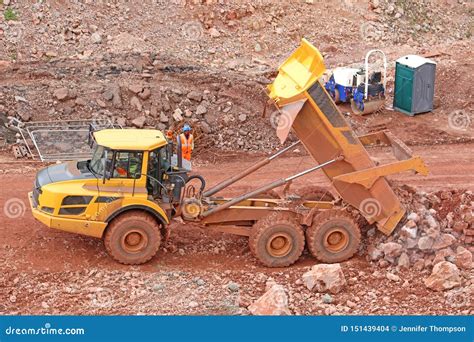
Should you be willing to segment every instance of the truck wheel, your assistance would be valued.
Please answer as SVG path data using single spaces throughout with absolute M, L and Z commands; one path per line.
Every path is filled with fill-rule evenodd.
M 346 260 L 353 256 L 358 250 L 360 243 L 361 235 L 359 227 L 354 219 L 349 213 L 339 210 L 326 210 L 315 217 L 311 226 L 306 231 L 306 236 L 308 247 L 312 255 L 322 262 L 329 263 L 334 263 Z
M 287 213 L 279 213 L 277 214 L 272 214 L 260 220 L 253 226 L 249 239 L 249 243 L 250 249 L 254 256 L 264 265 L 268 267 L 286 267 L 296 262 L 302 254 L 305 243 L 304 232 L 300 225 Z
M 161 240 L 160 226 L 153 217 L 144 212 L 136 211 L 130 211 L 122 214 L 112 221 L 106 231 L 104 238 L 104 242 L 107 252 L 111 256 L 117 261 L 123 264 L 136 265 L 142 264 L 148 261 L 155 255 L 159 248 Z
M 340 97 L 340 93 L 338 89 L 335 89 L 334 92 L 334 96 L 333 101 L 334 99 L 335 104 L 340 104 L 341 102 Z

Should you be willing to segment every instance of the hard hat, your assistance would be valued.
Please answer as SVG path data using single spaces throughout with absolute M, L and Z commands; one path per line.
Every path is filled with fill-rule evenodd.
M 182 129 L 183 132 L 191 131 L 191 128 L 189 124 L 185 124 Z

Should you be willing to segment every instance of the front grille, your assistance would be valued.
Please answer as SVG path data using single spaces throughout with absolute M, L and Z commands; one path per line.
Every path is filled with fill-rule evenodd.
M 59 215 L 79 215 L 85 212 L 86 208 L 87 207 L 68 207 L 64 208 L 64 207 L 59 210 Z

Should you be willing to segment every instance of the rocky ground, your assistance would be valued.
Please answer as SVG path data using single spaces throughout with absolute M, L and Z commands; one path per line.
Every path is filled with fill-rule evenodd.
M 188 1 L 127 3 L 107 2 L 92 5 L 80 2 L 55 3 L 12 0 L 0 7 L 4 14 L 0 19 L 0 67 L 3 73 L 0 82 L 0 117 L 16 117 L 24 121 L 41 120 L 107 118 L 125 126 L 169 128 L 178 129 L 185 121 L 194 125 L 201 147 L 255 152 L 279 147 L 269 118 L 273 108 L 267 108 L 266 118 L 262 117 L 266 100 L 265 87 L 272 79 L 278 66 L 299 43 L 304 36 L 322 51 L 327 68 L 362 63 L 366 52 L 373 47 L 384 50 L 389 59 L 387 96 L 387 108 L 370 117 L 358 117 L 350 114 L 350 109 L 341 107 L 358 134 L 388 127 L 409 144 L 444 143 L 472 140 L 472 132 L 466 129 L 466 122 L 470 122 L 472 87 L 469 77 L 472 61 L 471 49 L 472 7 L 470 3 L 441 1 L 427 7 L 423 2 L 387 1 L 366 2 L 346 0 L 341 3 L 310 1 L 277 2 L 273 1 L 245 2 Z M 438 63 L 435 110 L 415 121 L 390 110 L 395 59 L 409 52 L 430 56 Z
M 347 106 L 339 107 L 358 135 L 388 128 L 427 160 L 432 174 L 424 181 L 418 176 L 396 175 L 394 186 L 410 214 L 389 238 L 369 226 L 364 226 L 362 247 L 354 259 L 335 265 L 319 264 L 306 252 L 294 266 L 283 269 L 265 269 L 252 257 L 245 238 L 204 231 L 197 226 L 174 223 L 171 238 L 150 263 L 135 268 L 116 264 L 107 256 L 100 240 L 48 230 L 33 220 L 27 209 L 26 193 L 30 190 L 38 164 L 27 160 L 13 161 L 7 144 L 0 156 L 0 206 L 14 198 L 20 216 L 0 212 L 0 314 L 266 314 L 325 315 L 348 314 L 473 314 L 473 215 L 472 104 L 472 3 L 461 1 L 354 1 L 330 2 L 310 1 L 214 1 L 70 2 L 1 0 L 0 11 L 0 123 L 14 117 L 26 122 L 65 119 L 108 119 L 124 126 L 168 128 L 177 129 L 186 122 L 193 124 L 197 140 L 196 169 L 212 183 L 222 179 L 222 170 L 237 172 L 258 156 L 280 147 L 269 119 L 272 109 L 268 108 L 264 118 L 265 87 L 276 74 L 276 69 L 304 36 L 322 51 L 327 68 L 361 64 L 367 50 L 380 47 L 389 58 L 386 108 L 371 116 L 355 117 Z M 412 118 L 391 110 L 395 59 L 413 53 L 427 56 L 437 62 L 434 111 Z M 257 179 L 233 189 L 233 195 L 311 165 L 300 150 L 274 167 L 257 174 Z M 310 184 L 325 185 L 323 177 L 306 178 Z M 16 138 L 6 134 L 8 143 Z
M 246 238 L 208 231 L 192 224 L 173 223 L 171 237 L 152 261 L 142 266 L 126 266 L 115 263 L 106 253 L 100 240 L 47 229 L 33 219 L 26 207 L 26 192 L 30 190 L 36 165 L 3 161 L 3 168 L 13 172 L 2 172 L 5 184 L 15 184 L 15 188 L 2 188 L 0 201 L 4 208 L 0 221 L 3 228 L 0 232 L 1 296 L 1 312 L 27 314 L 304 314 L 328 315 L 337 314 L 472 314 L 473 274 L 473 219 L 472 182 L 469 190 L 449 190 L 453 185 L 447 182 L 437 187 L 442 190 L 425 192 L 419 176 L 411 178 L 403 175 L 394 185 L 409 214 L 389 238 L 377 231 L 375 227 L 364 225 L 360 252 L 349 261 L 333 265 L 320 264 L 305 251 L 301 259 L 293 266 L 282 269 L 265 268 L 251 255 Z M 240 193 L 277 177 L 282 168 L 293 173 L 307 157 L 284 158 L 277 168 L 265 170 L 245 185 L 239 185 L 231 189 L 230 195 Z M 212 173 L 207 161 L 198 161 L 197 171 L 213 184 L 223 178 Z M 220 165 L 232 173 L 254 161 L 220 161 Z M 324 176 L 320 175 L 295 184 L 296 189 L 324 181 Z M 400 182 L 412 184 L 417 187 L 395 184 Z

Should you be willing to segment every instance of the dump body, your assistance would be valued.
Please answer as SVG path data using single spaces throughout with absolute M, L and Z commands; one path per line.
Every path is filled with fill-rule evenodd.
M 362 215 L 371 223 L 375 222 L 380 230 L 386 234 L 390 234 L 406 211 L 383 175 L 412 169 L 424 173 L 428 172 L 419 157 L 411 158 L 411 152 L 407 148 L 402 162 L 404 167 L 401 171 L 397 162 L 384 167 L 377 166 L 369 155 L 360 139 L 355 134 L 319 80 L 325 69 L 321 54 L 309 43 L 303 39 L 302 44 L 279 69 L 279 73 L 273 84 L 269 85 L 269 97 L 273 99 L 283 118 L 279 123 L 277 134 L 283 143 L 291 128 L 314 160 L 321 164 L 341 155 L 344 159 L 321 168 L 344 201 L 359 209 Z

